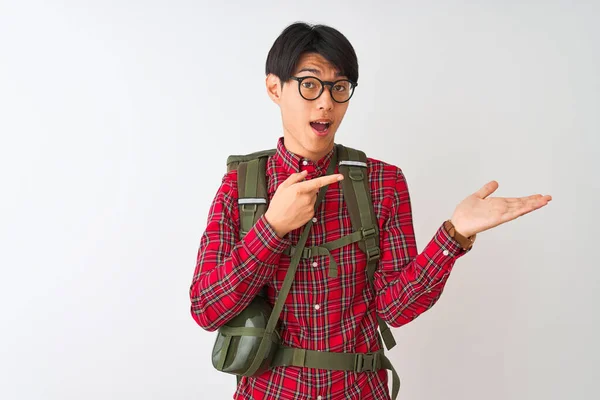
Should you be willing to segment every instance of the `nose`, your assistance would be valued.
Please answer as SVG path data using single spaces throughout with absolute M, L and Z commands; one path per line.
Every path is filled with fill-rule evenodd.
M 333 109 L 334 105 L 334 101 L 332 98 L 330 90 L 330 86 L 326 85 L 323 89 L 323 92 L 316 101 L 319 108 L 320 109 L 324 109 L 330 111 Z

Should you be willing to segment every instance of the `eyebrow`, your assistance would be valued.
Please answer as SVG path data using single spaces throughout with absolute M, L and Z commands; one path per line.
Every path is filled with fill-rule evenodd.
M 321 73 L 319 69 L 315 68 L 307 67 L 303 67 L 305 68 L 301 68 L 297 73 L 305 72 L 309 72 L 312 73 L 316 75 L 320 75 Z M 336 77 L 341 77 L 345 75 L 340 72 L 336 72 Z

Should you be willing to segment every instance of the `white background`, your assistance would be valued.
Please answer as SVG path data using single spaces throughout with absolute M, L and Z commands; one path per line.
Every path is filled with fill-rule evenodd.
M 169 1 L 0 1 L 0 269 L 0 399 L 231 399 L 236 379 L 212 369 L 210 355 L 215 334 L 202 331 L 190 317 L 188 291 L 210 203 L 224 174 L 226 156 L 274 147 L 282 131 L 278 108 L 267 98 L 264 86 L 264 63 L 271 44 L 287 25 L 298 20 L 332 25 L 349 37 L 360 59 L 360 83 L 335 140 L 402 168 L 410 187 L 419 251 L 461 200 L 494 178 L 501 184 L 496 196 L 553 195 L 554 201 L 546 208 L 480 235 L 473 251 L 457 263 L 439 303 L 412 323 L 394 331 L 399 345 L 389 353 L 402 378 L 401 398 L 410 400 L 453 399 L 598 399 L 600 271 L 597 234 L 599 193 L 600 31 L 598 2 L 543 1 L 413 2 L 366 1 L 312 2 L 210 2 Z

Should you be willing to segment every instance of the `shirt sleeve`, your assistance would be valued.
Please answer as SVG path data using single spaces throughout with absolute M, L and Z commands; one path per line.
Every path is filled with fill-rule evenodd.
M 396 175 L 395 190 L 391 200 L 389 215 L 382 226 L 380 239 L 382 254 L 374 278 L 376 294 L 377 311 L 381 317 L 393 327 L 398 327 L 411 321 L 434 305 L 441 295 L 455 261 L 466 253 L 455 240 L 448 235 L 442 223 L 422 252 L 418 253 L 415 238 L 410 197 L 407 184 L 402 172 L 399 168 Z
M 282 253 L 290 244 L 289 240 L 278 237 L 263 215 L 243 239 L 239 241 L 239 227 L 237 205 L 237 174 L 233 172 L 226 175 L 210 207 L 206 229 L 201 238 L 197 256 L 197 261 L 189 293 L 191 302 L 191 314 L 195 321 L 205 330 L 214 331 L 236 315 L 248 305 L 261 289 L 272 277 L 278 265 Z

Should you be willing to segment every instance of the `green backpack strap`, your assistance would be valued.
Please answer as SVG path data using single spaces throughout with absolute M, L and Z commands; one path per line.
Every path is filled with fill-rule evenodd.
M 311 230 L 313 222 L 310 219 L 306 224 L 298 241 L 298 252 L 291 257 L 290 264 L 274 305 L 266 327 L 265 332 L 255 356 L 253 363 L 249 367 L 247 372 L 250 377 L 259 368 L 264 359 L 265 353 L 267 349 L 268 342 L 272 340 L 272 336 L 276 333 L 275 330 L 286 299 L 293 283 L 296 271 L 301 259 L 303 249 Z M 319 191 L 314 207 L 315 212 L 316 212 L 325 196 L 328 186 L 322 186 Z M 335 155 L 327 171 L 327 175 L 333 174 L 337 157 Z
M 238 201 L 240 220 L 239 238 L 242 239 L 266 211 L 268 207 L 268 193 L 266 177 L 266 164 L 268 157 L 274 155 L 277 150 L 274 149 L 255 152 L 245 155 L 230 155 L 227 159 L 227 173 L 234 169 L 237 169 Z M 266 298 L 265 290 L 263 287 L 258 294 Z M 238 386 L 241 380 L 241 376 L 237 375 L 236 378 Z
M 239 235 L 241 240 L 266 211 L 268 206 L 268 197 L 266 175 L 266 164 L 268 157 L 274 154 L 276 150 L 272 149 L 253 153 L 246 155 L 232 155 L 227 158 L 227 168 L 228 172 L 237 168 L 238 200 L 240 219 L 240 228 Z
M 237 168 L 240 163 L 250 161 L 255 159 L 264 158 L 268 158 L 276 153 L 276 149 L 271 149 L 267 150 L 259 151 L 244 155 L 230 155 L 227 159 L 227 170 L 228 172 L 232 170 Z
M 359 372 L 373 372 L 382 369 L 386 369 L 391 371 L 393 379 L 392 386 L 392 399 L 396 400 L 400 387 L 400 379 L 390 360 L 385 356 L 383 348 L 373 353 L 356 353 L 334 352 L 317 351 L 285 346 L 280 346 L 272 362 L 272 366 L 292 366 L 310 368 Z
M 343 146 L 338 143 L 339 165 L 339 172 L 345 176 L 342 182 L 343 193 L 355 233 L 361 232 L 363 239 L 358 242 L 359 248 L 367 255 L 367 275 L 369 282 L 373 286 L 373 278 L 380 257 L 379 236 L 379 229 L 373 205 L 367 167 L 367 158 L 364 152 Z M 377 315 L 380 331 L 387 349 L 392 348 L 397 344 L 386 322 Z

